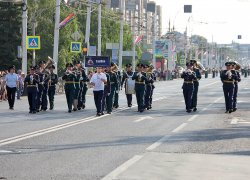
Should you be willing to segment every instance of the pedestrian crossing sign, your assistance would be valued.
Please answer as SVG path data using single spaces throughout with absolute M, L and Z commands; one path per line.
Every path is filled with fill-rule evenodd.
M 27 49 L 40 49 L 40 36 L 27 36 Z
M 71 46 L 70 51 L 76 53 L 80 53 L 81 51 L 81 42 L 71 42 Z

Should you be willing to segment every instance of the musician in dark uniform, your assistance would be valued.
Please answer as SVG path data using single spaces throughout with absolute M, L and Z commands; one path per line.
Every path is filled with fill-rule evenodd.
M 197 111 L 197 105 L 198 93 L 199 85 L 199 81 L 202 77 L 199 69 L 197 66 L 197 61 L 195 60 L 190 60 L 190 63 L 194 64 L 193 65 L 193 70 L 196 74 L 196 76 L 197 80 L 194 80 L 194 90 L 192 100 L 192 107 L 194 112 Z
M 42 95 L 42 102 L 41 111 L 46 111 L 47 109 L 48 104 L 48 100 L 47 98 L 48 94 L 49 84 L 48 85 L 49 79 L 46 77 L 48 77 L 48 73 L 46 71 L 45 76 L 44 78 L 48 80 L 44 81 L 43 80 L 43 85 L 44 87 Z M 43 69 L 46 63 L 45 61 L 40 61 L 39 64 L 41 67 L 41 69 Z
M 142 113 L 144 110 L 144 98 L 146 87 L 146 83 L 148 79 L 147 74 L 148 73 L 146 73 L 141 72 L 143 71 L 143 67 L 144 65 L 140 63 L 136 66 L 138 67 L 138 72 L 133 74 L 132 80 L 135 80 L 135 88 L 137 101 L 138 107 L 138 112 Z
M 152 100 L 153 94 L 155 87 L 154 82 L 156 82 L 156 76 L 154 72 L 152 70 L 151 76 L 152 80 L 151 83 L 152 89 L 149 100 L 149 109 L 152 109 Z
M 144 100 L 144 109 L 145 109 L 149 110 L 150 108 L 150 98 L 152 91 L 152 87 L 153 79 L 151 78 L 151 74 L 149 73 L 147 73 L 147 76 L 148 78 L 146 82 L 146 88 Z M 150 66 L 146 64 L 144 64 L 144 71 L 147 72 L 147 71 Z
M 88 76 L 85 71 L 85 69 L 83 69 L 81 70 L 82 74 L 82 82 L 83 84 L 82 97 L 81 105 L 82 109 L 85 109 L 86 105 L 85 107 L 86 100 L 86 96 L 88 89 L 88 84 L 89 80 Z
M 132 64 L 128 63 L 127 65 L 126 63 L 127 72 L 124 73 L 123 76 L 121 84 L 121 87 L 122 89 L 125 82 L 125 90 L 126 88 L 126 79 L 130 78 L 132 79 L 133 74 L 134 74 L 132 70 Z M 132 94 L 126 94 L 127 101 L 128 107 L 132 107 Z
M 54 73 L 55 66 L 53 65 L 49 67 L 50 75 L 49 84 L 48 95 L 50 106 L 50 110 L 53 110 L 54 106 L 54 98 L 56 90 L 56 85 L 58 82 L 58 78 L 57 74 Z
M 72 69 L 75 74 L 76 77 L 75 82 L 75 90 L 74 94 L 73 107 L 74 105 L 73 111 L 77 111 L 78 103 L 78 99 L 81 88 L 80 87 L 80 82 L 82 78 L 81 72 L 78 72 L 78 70 L 76 66 L 74 67 L 72 68 L 74 69 Z
M 208 71 L 209 71 L 207 67 L 205 70 L 205 78 L 208 78 Z
M 114 104 L 114 108 L 118 108 L 119 106 L 119 93 L 121 85 L 121 73 L 118 68 L 116 71 L 113 71 L 116 73 L 117 79 L 118 87 L 115 92 Z M 115 63 L 114 64 L 117 66 Z
M 226 62 L 225 65 L 227 69 L 222 72 L 222 74 L 221 78 L 223 82 L 223 88 L 225 100 L 226 108 L 226 113 L 230 112 L 229 113 L 233 112 L 233 98 L 235 85 L 234 84 L 234 80 L 238 80 L 237 79 L 236 75 L 231 72 L 231 68 L 232 62 Z
M 30 74 L 27 75 L 24 81 L 25 82 L 27 83 L 27 90 L 29 106 L 29 111 L 30 109 L 29 113 L 31 113 L 35 114 L 36 112 L 36 108 L 37 102 L 36 104 L 38 90 L 39 78 L 39 76 L 35 74 L 35 68 L 34 66 L 30 66 Z
M 184 80 L 183 87 L 182 85 L 183 93 L 184 97 L 186 106 L 186 112 L 190 113 L 192 110 L 192 99 L 194 88 L 194 80 L 197 80 L 196 75 L 196 73 L 191 70 L 193 65 L 192 63 L 186 63 L 187 69 L 181 76 Z
M 40 109 L 42 102 L 42 96 L 44 88 L 44 80 L 45 74 L 43 74 L 39 71 L 41 70 L 41 66 L 39 65 L 37 65 L 35 66 L 36 70 L 36 74 L 38 75 L 39 79 L 38 89 L 37 98 L 37 102 L 36 100 L 37 104 L 36 107 L 36 111 L 39 112 L 40 110 Z
M 81 77 L 79 85 L 78 101 L 76 104 L 77 104 L 77 109 L 80 110 L 81 110 L 82 106 L 82 100 L 83 84 L 82 77 Z M 74 60 L 73 63 L 76 68 L 77 68 L 78 72 L 78 73 L 82 74 L 82 68 L 80 67 L 80 63 L 82 63 L 78 60 Z M 75 103 L 74 101 L 73 105 Z M 75 94 L 76 96 L 76 91 Z
M 110 78 L 109 74 L 105 72 L 106 70 L 106 68 L 104 67 L 102 67 L 102 73 L 103 73 L 105 74 L 107 79 L 106 83 L 104 83 L 104 92 L 102 100 L 102 108 L 101 112 L 102 110 L 101 114 L 104 115 L 104 112 L 107 107 L 107 103 L 106 103 L 107 101 L 106 100 L 108 95 L 109 97 L 111 90 Z
M 217 69 L 213 68 L 212 73 L 212 78 L 215 78 L 216 70 Z
M 240 74 L 238 70 L 235 70 L 236 66 L 236 63 L 234 62 L 232 62 L 232 72 L 236 77 L 235 81 L 234 82 L 234 86 L 235 86 L 234 90 L 233 99 L 233 111 L 234 113 L 237 109 L 237 101 L 238 87 L 238 83 L 241 82 L 241 78 Z
M 68 112 L 71 113 L 72 111 L 72 105 L 74 97 L 75 89 L 75 82 L 76 78 L 75 73 L 72 72 L 72 70 L 73 64 L 71 63 L 67 63 L 66 66 L 67 69 L 63 77 L 62 78 L 64 81 L 65 79 L 65 91 L 68 107 Z
M 245 79 L 247 77 L 248 73 L 248 71 L 246 67 L 244 71 L 245 75 Z
M 107 67 L 107 74 L 109 75 L 110 79 L 111 89 L 110 94 L 111 95 L 107 96 L 107 113 L 110 114 L 112 113 L 113 106 L 115 93 L 116 89 L 118 89 L 118 82 L 116 74 L 112 71 L 112 67 L 114 67 L 114 63 L 112 62 L 111 61 L 111 66 L 109 67 Z

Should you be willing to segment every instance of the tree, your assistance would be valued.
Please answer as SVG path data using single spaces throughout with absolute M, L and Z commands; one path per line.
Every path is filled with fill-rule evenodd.
M 0 70 L 4 70 L 8 69 L 11 65 L 15 65 L 17 69 L 21 68 L 21 63 L 17 58 L 17 47 L 21 45 L 21 36 L 20 32 L 21 24 L 22 16 L 21 18 L 22 12 L 21 8 L 20 6 L 13 3 L 0 2 L 0 66 Z

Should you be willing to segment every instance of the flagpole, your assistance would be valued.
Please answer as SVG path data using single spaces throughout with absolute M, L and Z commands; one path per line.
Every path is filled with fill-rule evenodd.
M 60 21 L 59 23 L 60 19 L 60 0 L 56 0 L 56 4 L 57 8 L 56 6 L 55 22 L 54 38 L 54 45 L 53 60 L 54 60 L 56 64 L 55 65 L 55 73 L 57 73 L 58 59 L 58 55 L 59 39 L 59 25 Z
M 135 15 L 134 13 L 133 24 L 133 53 L 132 51 L 133 55 L 133 70 L 135 73 Z
M 119 68 L 121 72 L 122 69 L 122 61 L 123 45 L 123 32 L 124 16 L 124 7 L 125 1 L 123 0 L 121 0 L 121 13 L 120 11 L 121 15 L 121 19 L 120 32 L 120 38 L 119 53 Z M 134 70 L 134 65 L 133 68 Z
M 153 16 L 153 38 L 152 36 L 153 40 L 153 66 L 156 67 L 156 63 L 155 48 L 155 20 L 156 22 L 155 17 L 156 19 L 155 15 L 156 16 L 154 11 Z

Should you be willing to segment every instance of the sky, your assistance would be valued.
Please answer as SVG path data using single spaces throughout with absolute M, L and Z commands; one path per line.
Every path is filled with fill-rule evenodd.
M 250 44 L 250 0 L 154 0 L 156 4 L 162 6 L 162 30 L 163 34 L 167 32 L 167 28 L 169 27 L 169 18 L 171 23 L 171 27 L 175 26 L 175 30 L 183 33 L 187 26 L 188 36 L 195 34 L 203 36 L 208 39 L 208 42 L 216 42 L 219 44 L 230 44 L 232 40 L 238 43 L 243 44 Z M 184 13 L 184 5 L 192 5 L 192 13 Z M 242 39 L 238 39 L 238 35 L 242 35 Z M 187 22 L 190 17 L 191 21 Z

